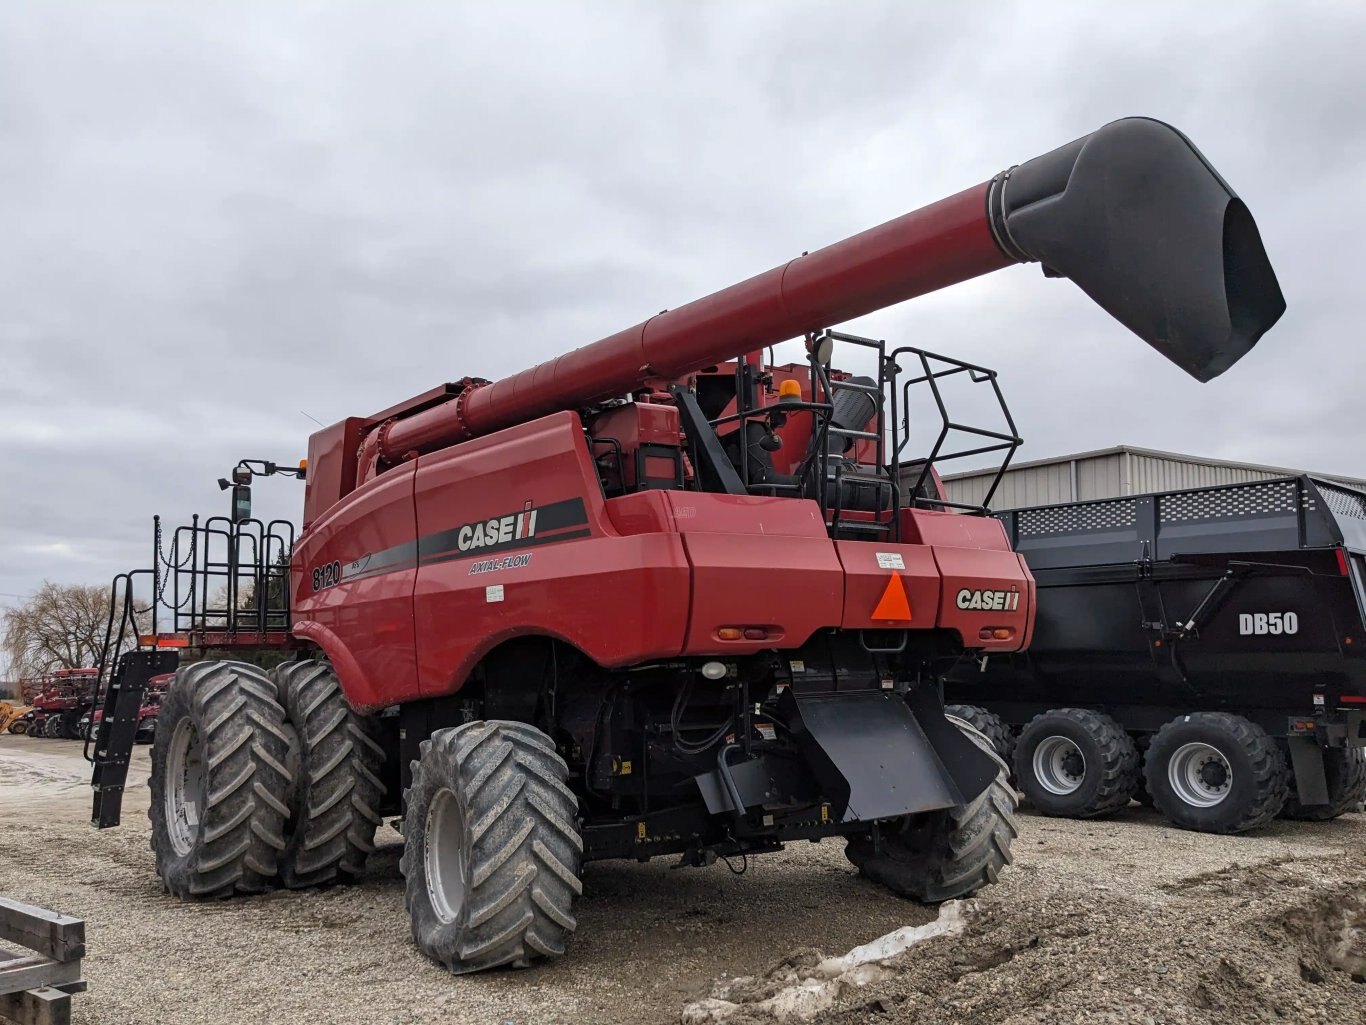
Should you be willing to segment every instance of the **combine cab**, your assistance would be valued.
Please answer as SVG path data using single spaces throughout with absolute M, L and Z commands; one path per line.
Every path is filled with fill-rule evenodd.
M 250 478 L 281 467 L 244 461 L 233 476 L 234 516 L 181 528 L 147 579 L 176 622 L 113 671 L 96 748 L 96 822 L 114 824 L 145 681 L 172 667 L 183 649 L 276 646 L 291 657 L 269 673 L 240 661 L 201 661 L 181 669 L 161 704 L 151 777 L 153 841 L 162 882 L 176 897 L 205 898 L 358 880 L 383 814 L 402 815 L 407 905 L 417 945 L 455 973 L 530 962 L 564 952 L 586 860 L 670 856 L 695 867 L 726 858 L 735 868 L 792 840 L 840 839 L 857 868 L 897 894 L 929 902 L 964 896 L 994 881 L 1010 860 L 1015 796 L 987 739 L 943 710 L 937 680 L 959 660 L 1021 651 L 1033 631 L 1034 581 L 997 520 L 931 497 L 937 462 L 1020 444 L 1003 408 L 1005 428 L 969 428 L 949 415 L 941 390 L 949 378 L 997 390 L 992 371 L 923 350 L 830 331 L 829 326 L 1024 260 L 1075 281 L 1106 310 L 1198 379 L 1215 377 L 1249 350 L 1284 307 L 1249 212 L 1183 136 L 1156 121 L 1126 119 L 958 194 L 496 383 L 468 377 L 317 432 L 310 440 L 301 534 L 289 539 L 288 576 L 276 575 L 285 528 L 249 519 Z M 943 424 L 928 452 L 912 447 L 908 420 L 938 406 Z M 766 348 L 804 337 L 806 361 L 774 367 Z

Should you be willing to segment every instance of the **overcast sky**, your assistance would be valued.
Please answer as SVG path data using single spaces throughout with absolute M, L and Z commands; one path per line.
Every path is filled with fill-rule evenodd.
M 1366 237 L 1366 7 L 1359 3 L 772 3 L 159 3 L 4 0 L 0 16 L 0 603 L 31 592 L 43 579 L 94 583 L 150 558 L 150 516 L 225 510 L 214 481 L 242 456 L 296 461 L 316 424 L 373 412 L 434 384 L 472 374 L 494 379 L 980 181 L 1126 114 L 1152 115 L 1185 130 L 1253 209 L 1290 307 L 1244 362 L 1201 387 L 1099 311 L 1073 286 L 1021 266 L 863 319 L 852 328 L 996 366 L 1031 458 L 1122 443 L 1364 476 L 1361 241 Z M 257 485 L 258 512 L 297 516 L 302 486 L 282 479 Z

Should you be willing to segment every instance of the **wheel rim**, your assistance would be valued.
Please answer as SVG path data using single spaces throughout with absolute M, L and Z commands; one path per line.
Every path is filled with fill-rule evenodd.
M 1085 759 L 1077 745 L 1068 738 L 1060 736 L 1050 736 L 1041 741 L 1035 749 L 1032 762 L 1035 777 L 1043 788 L 1053 795 L 1066 796 L 1076 792 L 1084 781 L 1086 769 Z
M 197 728 L 186 718 L 178 724 L 172 738 L 167 755 L 165 809 L 169 836 L 176 853 L 182 856 L 190 852 L 197 836 L 200 824 L 204 797 L 205 779 L 201 740 Z
M 1233 783 L 1233 775 L 1228 760 L 1216 747 L 1200 742 L 1192 742 L 1179 747 L 1168 762 L 1168 781 L 1177 797 L 1189 805 L 1204 808 L 1216 807 L 1227 798 Z
M 438 918 L 448 924 L 456 921 L 464 905 L 466 888 L 464 847 L 465 825 L 458 799 L 453 791 L 443 788 L 434 797 L 427 816 L 424 833 L 424 857 L 426 884 L 430 902 Z

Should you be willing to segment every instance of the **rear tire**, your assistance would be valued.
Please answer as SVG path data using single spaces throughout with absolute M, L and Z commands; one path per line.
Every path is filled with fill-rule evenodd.
M 27 733 L 28 727 L 28 723 L 22 719 L 17 719 L 8 726 L 8 732 L 17 735 L 23 735 Z
M 413 763 L 411 788 L 405 794 L 403 873 L 414 940 L 426 955 L 458 974 L 503 966 L 526 967 L 538 958 L 559 956 L 576 927 L 571 904 L 583 890 L 579 880 L 583 847 L 579 832 L 577 799 L 565 782 L 569 771 L 548 736 L 529 725 L 506 721 L 480 721 L 438 731 L 421 744 L 421 759 Z
M 1222 834 L 1241 833 L 1269 823 L 1281 810 L 1287 798 L 1288 774 L 1284 758 L 1277 744 L 1262 728 L 1244 718 L 1228 713 L 1203 712 L 1183 715 L 1163 726 L 1154 737 L 1146 755 L 1144 769 L 1147 786 L 1156 807 L 1174 825 L 1189 830 Z
M 1038 812 L 1052 817 L 1091 818 L 1115 812 L 1128 804 L 1138 788 L 1140 759 L 1134 741 L 1113 718 L 1098 712 L 1074 708 L 1054 709 L 1035 717 L 1022 731 L 1015 752 L 1015 772 L 1018 785 Z
M 946 714 L 955 716 L 967 722 L 990 741 L 995 752 L 1008 766 L 1012 764 L 1015 744 L 1015 738 L 1011 729 L 1000 716 L 979 706 L 955 704 L 945 706 Z
M 1281 813 L 1284 818 L 1308 821 L 1327 821 L 1358 809 L 1366 799 L 1366 750 L 1359 748 L 1331 748 L 1324 750 L 1324 767 L 1328 785 L 1329 801 L 1326 805 L 1304 805 L 1299 802 L 1293 779 L 1289 786 L 1287 798 Z
M 63 714 L 60 720 L 60 738 L 65 739 L 70 739 L 74 740 L 83 739 L 79 726 L 80 720 L 85 713 L 83 709 L 74 709 Z
M 158 874 L 169 892 L 183 899 L 210 899 L 266 891 L 278 873 L 278 858 L 285 847 L 284 828 L 289 816 L 288 799 L 294 784 L 290 763 L 293 737 L 271 680 L 260 668 L 236 662 L 204 662 L 181 669 L 165 694 L 161 712 L 163 728 L 153 747 L 149 815 Z
M 62 734 L 62 720 L 60 716 L 54 715 L 44 720 L 43 729 L 43 736 L 47 739 L 59 739 Z
M 875 851 L 872 835 L 850 837 L 845 854 L 862 875 L 904 897 L 928 904 L 969 896 L 997 880 L 1002 869 L 1012 862 L 1011 842 L 1020 834 L 1015 820 L 1016 796 L 1008 781 L 1008 766 L 1001 760 L 989 738 L 965 722 L 955 723 L 969 738 L 998 762 L 999 772 L 987 789 L 967 804 L 955 808 L 908 816 L 882 829 Z
M 326 662 L 310 660 L 283 664 L 271 672 L 288 721 L 297 733 L 300 746 L 298 784 L 293 796 L 286 846 L 280 860 L 280 879 L 288 889 L 356 881 L 363 876 L 367 858 L 374 850 L 374 835 L 382 820 L 379 811 L 385 790 L 382 780 L 385 758 L 375 720 L 351 710 L 333 670 Z

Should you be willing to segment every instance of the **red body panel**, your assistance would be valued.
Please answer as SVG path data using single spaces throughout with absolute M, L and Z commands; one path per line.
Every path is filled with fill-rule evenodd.
M 772 647 L 799 647 L 819 628 L 838 624 L 843 600 L 843 575 L 816 503 L 795 499 L 671 492 L 665 495 L 672 509 L 675 528 L 683 535 L 692 569 L 693 594 L 686 646 L 687 654 L 748 653 Z M 716 634 L 721 627 L 760 628 L 766 632 L 763 638 L 724 640 Z
M 959 631 L 965 646 L 993 652 L 1007 652 L 1021 650 L 1027 642 L 1033 619 L 1034 595 L 1033 579 L 1021 558 L 1013 552 L 965 548 L 935 547 L 932 551 L 942 578 L 939 626 Z M 1007 638 L 981 638 L 980 631 L 984 628 L 1001 628 L 1011 631 Z M 988 607 L 986 597 L 1007 595 L 1004 607 Z M 983 600 L 965 608 L 962 603 L 965 593 L 971 603 L 975 594 Z
M 306 529 L 344 496 L 350 494 L 356 486 L 357 462 L 356 456 L 362 433 L 367 421 L 361 418 L 349 418 L 315 433 L 310 437 L 308 453 L 308 484 L 306 489 L 302 525 Z
M 968 647 L 997 651 L 1016 650 L 1023 644 L 1032 606 L 1032 582 L 1019 558 L 1007 550 L 1001 524 L 987 518 L 909 511 L 907 523 L 932 545 L 830 540 L 817 503 L 808 500 L 677 491 L 645 491 L 605 501 L 579 417 L 567 411 L 420 457 L 361 486 L 312 525 L 295 546 L 294 634 L 319 645 L 331 659 L 352 704 L 366 710 L 454 693 L 488 652 L 510 638 L 531 635 L 558 637 L 610 669 L 681 655 L 741 654 L 799 647 L 820 629 L 948 628 L 959 631 Z M 912 622 L 887 622 L 872 618 L 893 575 L 899 575 L 912 611 Z M 955 597 L 962 588 L 1018 593 L 1018 604 L 1001 611 L 959 608 Z M 1011 628 L 1010 639 L 978 639 L 982 627 Z M 721 628 L 739 629 L 739 638 L 721 637 Z
M 840 625 L 849 629 L 928 629 L 939 625 L 941 581 L 933 553 L 927 547 L 873 542 L 839 541 L 836 545 L 846 578 L 845 597 Z M 888 621 L 873 618 L 894 574 L 899 575 L 907 597 L 912 617 L 909 621 Z M 903 568 L 895 567 L 898 560 Z
M 692 571 L 692 605 L 686 645 L 687 654 L 748 653 L 764 649 L 800 647 L 817 629 L 838 623 L 843 599 L 843 575 L 829 539 L 756 534 L 695 531 L 683 534 Z M 722 627 L 762 629 L 762 637 L 726 641 L 717 634 Z
M 909 544 L 971 548 L 1008 552 L 1010 547 L 1003 525 L 993 517 L 922 509 L 902 509 L 901 514 L 901 535 Z
M 418 536 L 428 538 L 455 527 L 523 509 L 527 502 L 539 508 L 540 526 L 534 538 L 510 539 L 510 546 L 426 556 L 418 571 L 414 605 L 417 628 L 420 690 L 427 697 L 457 690 L 480 657 L 504 640 L 527 634 L 551 635 L 571 643 L 605 666 L 619 666 L 679 654 L 687 617 L 688 569 L 680 539 L 670 532 L 621 537 L 608 515 L 577 415 L 561 413 L 419 459 L 416 498 Z M 582 503 L 581 519 L 547 531 L 547 513 L 568 498 Z
M 419 697 L 412 600 L 416 571 L 415 550 L 416 522 L 412 493 L 417 466 L 411 464 L 388 472 L 339 502 L 300 536 L 292 554 L 293 634 L 321 646 L 345 684 L 348 698 L 359 707 L 378 707 Z M 340 564 L 342 579 L 314 590 L 313 571 Z M 406 543 L 413 546 L 411 554 L 393 550 Z

